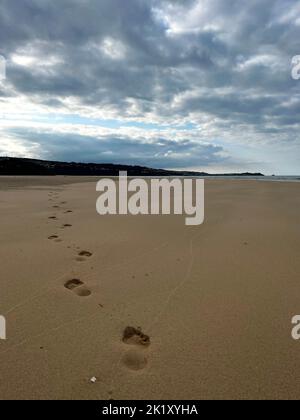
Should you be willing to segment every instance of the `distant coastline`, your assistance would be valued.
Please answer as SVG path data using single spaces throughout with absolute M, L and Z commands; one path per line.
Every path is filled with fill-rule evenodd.
M 120 171 L 127 171 L 129 176 L 189 176 L 236 177 L 264 177 L 263 173 L 251 173 L 247 172 L 243 173 L 213 174 L 204 172 L 190 171 L 178 171 L 161 169 L 157 169 L 140 166 L 102 163 L 104 164 L 69 162 L 49 161 L 34 159 L 6 157 L 0 157 L 0 176 L 48 176 L 54 176 L 58 175 L 69 176 L 118 176 Z

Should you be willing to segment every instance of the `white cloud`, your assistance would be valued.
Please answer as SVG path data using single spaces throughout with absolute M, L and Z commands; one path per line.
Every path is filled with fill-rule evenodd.
M 118 40 L 108 37 L 106 38 L 105 38 L 100 47 L 103 53 L 110 58 L 114 60 L 121 60 L 125 58 L 126 54 L 126 49 L 124 45 Z

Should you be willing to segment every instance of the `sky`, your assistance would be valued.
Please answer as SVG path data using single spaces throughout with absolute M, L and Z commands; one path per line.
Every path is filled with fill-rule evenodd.
M 0 156 L 12 156 L 67 161 L 135 164 L 158 168 L 199 170 L 213 173 L 236 172 L 262 172 L 266 174 L 300 175 L 300 80 L 292 79 L 292 58 L 300 53 L 300 2 L 294 0 L 14 0 L 0 0 L 0 54 L 6 62 L 6 78 L 0 81 Z

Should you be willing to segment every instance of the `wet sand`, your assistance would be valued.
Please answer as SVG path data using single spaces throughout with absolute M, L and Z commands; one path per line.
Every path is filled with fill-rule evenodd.
M 280 399 L 300 399 L 300 343 L 291 339 L 291 318 L 300 312 L 299 298 L 300 294 L 300 184 L 247 181 L 206 180 L 206 216 L 204 226 L 186 227 L 182 216 L 99 216 L 96 212 L 96 179 L 60 177 L 42 178 L 20 178 L 0 177 L 0 200 L 1 216 L 0 313 L 7 319 L 7 341 L 0 341 L 0 399 Z

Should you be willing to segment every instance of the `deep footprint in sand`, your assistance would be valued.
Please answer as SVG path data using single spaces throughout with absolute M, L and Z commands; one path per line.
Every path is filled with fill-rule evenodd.
M 149 346 L 150 344 L 150 337 L 142 332 L 140 328 L 128 327 L 124 330 L 123 335 L 123 337 L 122 341 L 126 344 L 132 345 L 136 345 Z
M 65 284 L 64 286 L 69 290 L 73 290 L 78 287 L 83 286 L 84 283 L 81 280 L 77 279 L 71 279 L 73 280 L 68 280 Z
M 64 224 L 62 227 L 62 229 L 72 227 L 72 225 L 70 224 Z
M 82 251 L 78 254 L 80 258 L 81 257 L 88 257 L 88 258 L 92 256 L 93 254 L 91 252 L 87 251 Z
M 80 253 L 79 251 L 78 258 L 77 256 L 76 261 L 81 262 L 85 262 L 86 260 L 86 258 L 88 258 L 92 257 L 93 254 L 91 252 L 87 251 L 81 251 Z
M 87 297 L 91 295 L 91 291 L 87 288 L 85 287 L 83 282 L 81 280 L 77 279 L 74 279 L 67 281 L 64 285 L 66 289 L 67 289 L 74 292 L 76 294 L 81 297 Z
M 126 352 L 122 359 L 124 366 L 133 371 L 139 371 L 145 369 L 148 363 L 148 361 L 145 355 L 135 350 L 131 350 L 127 352 Z
M 50 240 L 56 240 L 60 238 L 56 235 L 52 235 L 47 238 Z
M 48 219 L 53 220 L 57 220 L 57 217 L 55 216 L 50 216 L 52 217 L 48 217 Z

